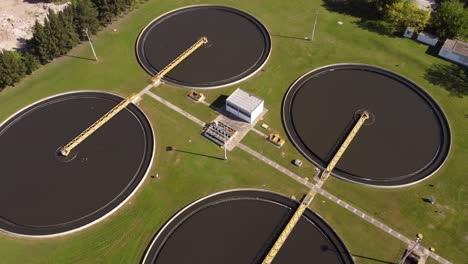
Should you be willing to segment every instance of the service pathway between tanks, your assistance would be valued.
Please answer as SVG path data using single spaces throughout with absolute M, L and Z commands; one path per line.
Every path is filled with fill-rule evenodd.
M 402 241 L 407 245 L 411 245 L 414 241 L 405 236 L 372 217 L 333 195 L 322 188 L 324 181 L 320 180 L 315 184 L 303 178 L 264 156 L 241 143 L 240 142 L 237 146 L 244 151 L 257 158 L 303 185 L 307 186 L 308 188 L 344 208 L 363 219 L 369 223 L 382 230 L 388 234 Z M 194 122 L 203 127 L 207 124 L 194 116 L 150 91 L 153 86 L 149 85 L 138 94 L 141 95 L 145 94 L 182 115 Z M 440 263 L 445 264 L 449 264 L 453 263 L 435 253 L 420 245 L 417 245 L 416 250 L 421 252 L 426 256 L 431 257 Z M 155 86 L 159 86 L 158 82 Z

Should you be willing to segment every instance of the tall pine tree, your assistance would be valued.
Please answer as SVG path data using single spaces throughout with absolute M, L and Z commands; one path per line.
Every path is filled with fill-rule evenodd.
M 32 30 L 33 32 L 33 36 L 28 42 L 28 46 L 32 53 L 37 56 L 41 63 L 44 64 L 48 62 L 49 60 L 49 52 L 48 47 L 49 37 L 46 33 L 43 25 L 41 25 L 37 20 L 34 25 Z
M 25 67 L 25 73 L 29 75 L 30 74 L 40 66 L 40 63 L 37 57 L 32 54 L 28 53 L 27 53 L 23 55 L 22 60 L 23 63 Z
M 117 16 L 129 9 L 135 4 L 136 0 L 73 0 L 71 5 L 65 8 L 61 13 L 50 12 L 42 25 L 37 20 L 32 29 L 33 33 L 33 37 L 27 41 L 28 53 L 22 54 L 15 51 L 0 51 L 0 89 L 14 84 L 20 80 L 25 74 L 29 74 L 39 67 L 39 63 L 45 64 L 54 58 L 66 53 L 78 43 L 80 38 L 85 39 L 84 29 L 88 29 L 91 34 L 95 34 L 98 30 L 100 26 L 111 22 L 113 16 Z
M 125 9 L 125 5 L 122 0 L 109 0 L 110 2 L 109 1 L 111 9 L 111 10 L 114 16 L 117 16 L 121 14 Z
M 63 31 L 61 33 L 61 37 L 62 43 L 61 48 L 63 52 L 63 54 L 67 52 L 73 48 L 79 41 L 79 37 L 75 30 L 73 22 L 74 22 L 74 16 L 73 7 L 71 6 L 67 6 L 63 11 L 58 14 L 58 19 L 62 26 Z
M 87 28 L 90 33 L 94 34 L 98 31 L 99 27 L 98 14 L 97 10 L 93 3 L 89 0 L 79 0 L 75 6 L 74 11 L 75 16 L 74 17 L 74 24 L 76 32 L 80 37 L 81 39 L 85 39 L 86 34 L 84 33 Z
M 7 86 L 13 86 L 17 82 L 25 75 L 26 69 L 23 63 L 21 54 L 15 51 L 2 50 L 0 53 L 0 88 L 3 88 Z
M 102 25 L 104 25 L 110 23 L 112 20 L 113 15 L 112 11 L 111 6 L 109 3 L 109 0 L 92 0 L 92 1 L 97 8 L 98 14 L 98 19 Z
M 60 21 L 59 23 L 58 16 L 53 10 L 49 10 L 45 24 L 44 23 L 46 33 L 50 36 L 49 55 L 50 55 L 49 59 L 52 59 L 59 56 L 63 54 L 62 51 L 62 45 L 63 45 L 62 41 L 64 41 L 62 38 L 64 30 L 63 25 L 61 25 Z

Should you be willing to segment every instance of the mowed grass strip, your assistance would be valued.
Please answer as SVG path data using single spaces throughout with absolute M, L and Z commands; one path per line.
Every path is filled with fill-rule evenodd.
M 398 263 L 407 246 L 404 243 L 370 224 L 364 221 L 359 217 L 320 195 L 317 195 L 312 203 L 311 208 L 325 219 L 334 229 L 346 245 L 348 249 L 357 263 L 389 263 Z M 341 217 L 336 217 L 338 215 Z

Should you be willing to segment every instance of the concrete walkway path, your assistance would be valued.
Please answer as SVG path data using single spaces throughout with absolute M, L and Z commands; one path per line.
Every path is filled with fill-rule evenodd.
M 251 129 L 251 130 L 260 136 L 264 138 L 264 139 L 268 137 L 268 136 L 254 127 Z
M 146 91 L 145 93 L 154 99 L 165 105 L 170 108 L 184 116 L 194 122 L 203 127 L 207 124 L 206 123 L 200 120 L 189 113 L 178 107 L 174 105 L 160 97 L 150 91 Z

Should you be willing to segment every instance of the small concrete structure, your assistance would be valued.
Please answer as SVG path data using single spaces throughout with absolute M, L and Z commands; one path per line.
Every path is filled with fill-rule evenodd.
M 195 101 L 196 102 L 200 102 L 204 100 L 205 98 L 204 94 L 202 93 L 197 92 L 195 91 L 191 91 L 187 96 L 191 99 Z
M 293 164 L 298 167 L 301 167 L 303 165 L 303 161 L 299 160 L 300 159 L 295 159 L 294 161 L 293 159 Z
M 438 37 L 429 33 L 425 32 L 420 32 L 417 37 L 417 39 L 418 41 L 431 46 L 435 46 L 438 42 Z
M 253 123 L 260 115 L 263 111 L 264 105 L 264 100 L 254 96 L 238 88 L 226 99 L 226 111 L 232 114 L 236 117 L 249 123 Z
M 236 135 L 237 131 L 228 125 L 220 121 L 216 120 L 211 123 L 207 125 L 202 134 L 209 139 L 215 143 L 220 146 L 224 145 L 228 145 L 231 141 Z
M 461 41 L 462 40 L 447 39 L 444 44 L 442 48 L 440 50 L 438 55 L 449 60 L 454 62 L 459 63 L 465 66 L 468 66 L 468 43 Z
M 413 36 L 415 31 L 414 28 L 410 27 L 407 27 L 403 35 L 406 38 L 410 38 L 410 40 Z
M 235 135 L 228 139 L 226 143 L 226 149 L 229 151 L 233 150 L 237 145 L 244 137 L 256 124 L 261 117 L 265 115 L 268 110 L 265 107 L 260 115 L 253 123 L 249 123 L 239 119 L 233 114 L 229 112 L 225 111 L 225 109 L 220 109 L 220 114 L 211 123 L 220 123 L 224 124 L 232 129 L 236 131 Z M 219 145 L 221 144 L 214 142 Z

